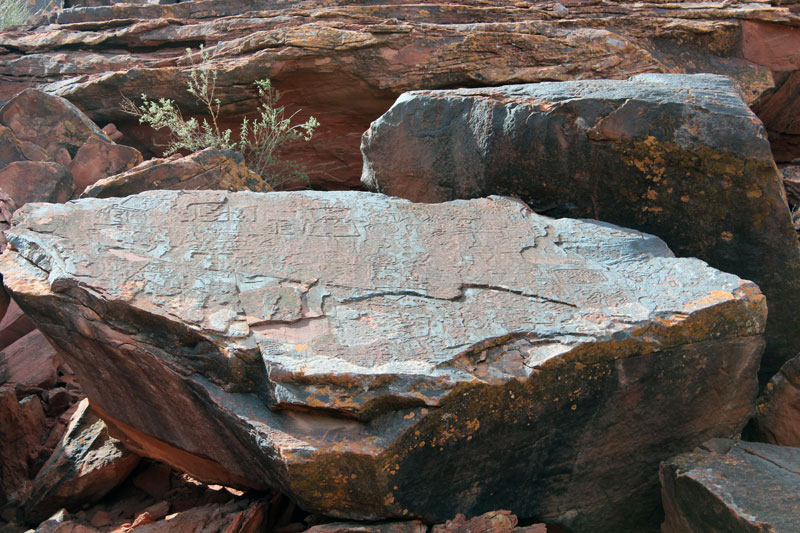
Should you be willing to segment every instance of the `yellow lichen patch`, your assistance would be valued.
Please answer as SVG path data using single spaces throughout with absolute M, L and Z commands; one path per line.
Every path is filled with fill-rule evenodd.
M 723 240 L 728 241 L 729 241 L 733 240 L 733 236 L 734 237 L 732 233 L 727 231 L 723 231 L 720 236 Z
M 308 344 L 296 344 L 295 346 L 294 344 L 294 349 L 299 352 L 306 351 L 308 348 Z
M 690 309 L 707 307 L 713 305 L 734 299 L 733 294 L 727 291 L 721 290 L 713 290 L 706 296 L 697 300 L 690 302 L 685 305 L 685 308 Z
M 760 189 L 755 189 L 757 190 L 751 190 L 746 193 L 747 198 L 759 198 L 761 197 L 763 193 Z

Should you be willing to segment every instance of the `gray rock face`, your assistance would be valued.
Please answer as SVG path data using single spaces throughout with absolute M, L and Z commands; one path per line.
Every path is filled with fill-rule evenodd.
M 418 518 L 440 523 L 460 512 L 473 515 L 500 508 L 584 531 L 611 531 L 660 521 L 655 472 L 660 461 L 715 436 L 736 435 L 751 414 L 767 307 L 755 284 L 715 270 L 697 259 L 675 259 L 662 241 L 650 235 L 602 223 L 541 217 L 516 200 L 498 197 L 425 206 L 369 193 L 231 193 L 219 191 L 155 191 L 120 199 L 86 199 L 64 205 L 29 204 L 18 211 L 0 264 L 7 287 L 45 333 L 63 348 L 93 406 L 133 451 L 162 459 L 205 480 L 245 486 L 276 485 L 307 509 L 349 519 Z
M 435 202 L 500 194 L 519 197 L 541 214 L 602 220 L 659 235 L 678 256 L 699 257 L 714 267 L 755 281 L 769 300 L 768 342 L 761 373 L 762 384 L 800 349 L 800 319 L 794 304 L 800 297 L 800 250 L 765 131 L 728 78 L 712 75 L 650 75 L 636 76 L 627 81 L 606 80 L 516 85 L 497 88 L 407 92 L 389 111 L 373 123 L 362 139 L 364 162 L 362 182 L 371 189 L 416 201 Z
M 789 533 L 797 531 L 800 506 L 800 449 L 761 443 L 715 439 L 695 451 L 671 459 L 662 464 L 660 471 L 666 516 L 662 529 L 663 533 L 704 533 L 712 531 L 731 533 Z

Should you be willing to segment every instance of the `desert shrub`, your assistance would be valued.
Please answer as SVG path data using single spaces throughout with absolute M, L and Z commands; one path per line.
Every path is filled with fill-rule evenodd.
M 31 14 L 31 10 L 27 0 L 0 0 L 0 30 L 10 26 L 19 25 L 24 24 Z
M 297 112 L 287 117 L 284 106 L 279 105 L 280 94 L 267 79 L 254 81 L 259 101 L 256 118 L 252 120 L 244 118 L 236 136 L 231 129 L 222 130 L 219 124 L 220 101 L 215 95 L 218 72 L 208 67 L 208 54 L 202 46 L 200 50 L 200 61 L 193 64 L 187 85 L 187 92 L 195 97 L 208 114 L 209 119 L 185 118 L 173 100 L 164 98 L 155 100 L 142 93 L 139 105 L 129 99 L 123 98 L 123 109 L 138 117 L 140 122 L 159 130 L 166 129 L 171 136 L 164 153 L 168 155 L 184 150 L 193 152 L 207 148 L 229 149 L 237 150 L 243 154 L 248 167 L 275 189 L 287 183 L 308 182 L 302 166 L 293 161 L 285 161 L 280 157 L 282 150 L 295 141 L 310 141 L 319 122 L 312 116 L 305 123 L 292 124 Z M 187 49 L 187 56 L 191 61 L 193 57 L 191 50 Z

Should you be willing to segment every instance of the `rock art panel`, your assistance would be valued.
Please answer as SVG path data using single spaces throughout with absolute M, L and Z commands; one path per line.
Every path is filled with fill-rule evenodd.
M 663 533 L 702 533 L 710 531 L 722 531 L 734 533 L 758 533 L 762 532 L 789 533 L 797 530 L 797 517 L 800 510 L 800 449 L 762 443 L 714 439 L 693 452 L 684 454 L 664 462 L 659 468 L 666 519 L 662 526 Z
M 762 385 L 800 348 L 800 319 L 794 308 L 800 293 L 800 250 L 780 180 L 763 127 L 746 105 L 729 79 L 712 75 L 674 75 L 644 74 L 625 81 L 585 81 L 508 86 L 498 88 L 411 92 L 403 95 L 385 115 L 373 123 L 362 139 L 364 162 L 362 181 L 371 189 L 416 201 L 435 202 L 500 193 L 519 197 L 538 212 L 552 216 L 598 219 L 659 235 L 678 256 L 700 257 L 716 268 L 756 281 L 769 300 L 770 312 L 767 330 L 768 345 L 761 371 Z
M 154 191 L 124 198 L 82 200 L 64 205 L 30 204 L 18 210 L 0 266 L 8 290 L 48 337 L 61 346 L 93 406 L 130 450 L 162 459 L 200 479 L 232 486 L 278 488 L 308 510 L 349 519 L 420 519 L 441 523 L 460 512 L 473 517 L 498 508 L 579 531 L 617 531 L 660 521 L 656 470 L 660 461 L 715 436 L 735 436 L 752 413 L 767 305 L 755 284 L 710 268 L 698 259 L 676 259 L 662 241 L 650 235 L 603 223 L 542 217 L 517 200 L 501 197 L 427 205 L 366 193 L 232 193 L 221 191 Z

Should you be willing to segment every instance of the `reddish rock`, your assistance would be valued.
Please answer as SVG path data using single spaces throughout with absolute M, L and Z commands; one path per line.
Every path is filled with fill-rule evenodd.
M 96 137 L 91 137 L 77 151 L 68 168 L 74 179 L 75 185 L 75 190 L 78 194 L 98 180 L 127 171 L 143 161 L 141 153 L 134 148 L 109 142 Z
M 665 533 L 695 533 L 718 532 L 745 533 L 796 533 L 800 511 L 800 449 L 760 443 L 714 439 L 693 452 L 684 454 L 666 461 L 661 465 L 659 475 L 662 484 L 665 518 L 661 531 Z
M 10 129 L 0 125 L 0 168 L 5 166 L 14 161 L 21 161 L 29 159 L 24 153 L 23 147 L 21 143 Z
M 101 510 L 94 513 L 91 518 L 90 523 L 93 527 L 98 528 L 108 526 L 112 524 L 112 520 L 110 515 L 106 512 Z
M 701 258 L 712 266 L 756 282 L 769 300 L 767 344 L 760 373 L 763 385 L 800 347 L 800 316 L 795 309 L 800 297 L 800 248 L 764 129 L 729 79 L 720 76 L 644 74 L 625 81 L 611 80 L 517 85 L 495 88 L 413 92 L 403 95 L 385 115 L 373 123 L 363 139 L 364 166 L 362 180 L 370 189 L 415 201 L 437 202 L 503 193 L 520 198 L 539 213 L 557 217 L 593 218 L 658 235 L 680 256 Z
M 241 190 L 270 191 L 271 187 L 256 174 L 248 169 L 241 154 L 231 151 L 222 151 L 215 149 L 206 149 L 185 157 L 149 160 L 126 172 L 100 180 L 85 190 L 82 197 L 96 197 L 101 198 L 126 196 L 150 190 L 164 189 L 177 190 Z
M 358 137 L 403 91 L 591 78 L 624 78 L 644 72 L 715 73 L 732 76 L 748 102 L 788 110 L 776 113 L 774 134 L 786 137 L 787 148 L 798 135 L 780 124 L 797 122 L 796 107 L 786 107 L 797 97 L 786 74 L 796 71 L 796 53 L 792 47 L 800 30 L 800 18 L 793 7 L 741 1 L 668 4 L 626 1 L 576 2 L 555 11 L 551 2 L 521 2 L 517 0 L 425 2 L 398 1 L 388 2 L 303 1 L 253 4 L 251 0 L 200 0 L 166 5 L 129 5 L 74 8 L 40 18 L 37 25 L 24 31 L 6 32 L 0 39 L 4 52 L 0 67 L 0 98 L 10 98 L 19 88 L 40 85 L 73 101 L 98 123 L 113 122 L 141 147 L 153 147 L 153 132 L 120 111 L 120 92 L 133 99 L 141 94 L 177 99 L 187 113 L 200 111 L 194 97 L 183 91 L 190 64 L 181 59 L 184 47 L 204 43 L 219 74 L 217 86 L 226 128 L 240 123 L 240 114 L 255 112 L 256 102 L 252 80 L 270 77 L 282 92 L 289 109 L 317 117 L 321 124 L 311 144 L 294 149 L 285 157 L 306 163 L 313 185 L 331 188 L 358 187 L 361 159 L 358 150 Z M 800 143 L 784 152 L 789 159 L 800 155 Z
M 30 333 L 35 329 L 34 323 L 24 314 L 15 301 L 11 300 L 3 317 L 0 321 L 0 349 L 4 349 Z
M 0 188 L 0 254 L 4 251 L 7 245 L 7 240 L 4 231 L 10 227 L 11 218 L 16 209 L 16 205 L 13 199 L 9 196 Z M 7 294 L 2 294 L 4 289 L 0 291 L 0 320 L 4 315 L 8 305 L 8 299 Z
M 139 457 L 127 451 L 121 443 L 109 436 L 105 423 L 92 411 L 88 401 L 84 399 L 74 415 L 59 445 L 34 479 L 30 490 L 21 504 L 22 511 L 27 521 L 35 523 L 45 519 L 60 508 L 74 508 L 98 500 L 126 479 L 139 461 Z
M 26 89 L 17 95 L 0 108 L 0 123 L 12 130 L 18 139 L 31 142 L 43 148 L 55 161 L 64 162 L 61 150 L 65 150 L 71 159 L 91 135 L 108 141 L 105 134 L 82 112 L 67 100 L 63 98 L 32 89 Z
M 246 501 L 242 502 L 233 502 L 222 505 L 209 505 L 195 508 L 168 516 L 166 519 L 136 527 L 136 533 L 195 533 L 200 529 L 211 532 L 252 533 L 257 533 L 264 530 L 266 526 L 266 507 L 264 503 Z
M 111 141 L 115 142 L 120 139 L 125 135 L 118 131 L 116 127 L 112 122 L 102 128 L 102 131 L 108 136 Z
M 134 486 L 142 490 L 155 499 L 161 499 L 171 487 L 170 478 L 171 480 L 172 469 L 168 466 L 162 463 L 153 463 L 152 465 L 135 476 L 132 481 Z
M 757 415 L 753 421 L 754 437 L 759 440 L 778 445 L 800 447 L 800 355 L 786 362 L 778 373 L 769 382 L 759 398 L 757 408 Z
M 518 522 L 517 517 L 509 511 L 500 510 L 498 511 L 492 511 L 476 517 L 467 520 L 463 514 L 458 514 L 453 520 L 448 520 L 445 524 L 437 525 L 432 528 L 432 533 L 511 533 L 515 528 Z
M 156 521 L 166 517 L 169 512 L 170 507 L 170 503 L 167 501 L 161 501 L 145 509 L 143 513 L 147 513 L 150 517 L 152 521 Z
M 63 203 L 70 199 L 75 189 L 72 176 L 61 164 L 54 162 L 28 161 L 16 161 L 0 169 L 0 188 L 13 198 L 16 205 L 20 206 L 30 202 L 40 202 Z
M 766 305 L 755 284 L 715 270 L 696 259 L 676 259 L 657 237 L 603 223 L 538 216 L 519 201 L 502 197 L 426 205 L 368 193 L 233 193 L 222 191 L 153 191 L 118 199 L 76 201 L 66 205 L 30 204 L 18 210 L 9 234 L 17 246 L 0 257 L 6 287 L 65 354 L 83 388 L 112 430 L 135 452 L 155 456 L 201 480 L 237 487 L 278 487 L 304 509 L 349 519 L 420 519 L 440 523 L 460 512 L 477 515 L 500 507 L 579 530 L 616 531 L 644 526 L 658 511 L 657 463 L 714 435 L 736 435 L 752 414 Z
M 0 352 L 0 384 L 14 384 L 18 390 L 24 390 L 48 388 L 55 386 L 58 379 L 58 368 L 62 362 L 60 356 L 49 342 L 39 331 L 35 330 L 15 342 Z
M 373 524 L 358 522 L 340 522 L 318 525 L 305 529 L 305 533 L 427 533 L 428 529 L 421 521 L 406 521 L 404 522 L 390 522 Z
M 28 463 L 39 451 L 44 436 L 46 420 L 43 408 L 37 396 L 28 396 L 18 402 L 14 386 L 0 386 L 0 506 L 10 500 L 16 503 L 30 486 L 30 480 L 33 476 Z

